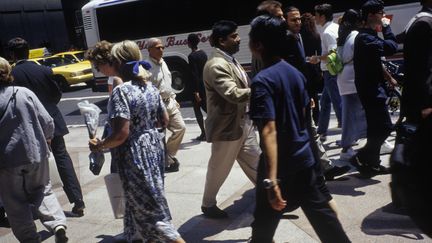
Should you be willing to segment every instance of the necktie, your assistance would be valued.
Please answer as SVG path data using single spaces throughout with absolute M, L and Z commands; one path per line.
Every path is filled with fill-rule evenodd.
M 297 44 L 301 55 L 304 61 L 305 59 L 306 58 L 303 44 L 302 39 L 300 34 L 298 34 L 296 35 L 297 39 L 296 37 L 297 41 Z

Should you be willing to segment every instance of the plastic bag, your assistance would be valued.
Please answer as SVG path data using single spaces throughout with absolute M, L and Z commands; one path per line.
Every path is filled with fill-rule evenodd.
M 81 113 L 84 117 L 90 139 L 96 138 L 96 133 L 99 120 L 99 115 L 101 111 L 99 107 L 98 108 L 95 104 L 89 103 L 87 100 L 77 103 Z M 89 155 L 89 162 L 90 160 L 89 167 L 90 171 L 95 175 L 99 175 L 100 172 L 105 161 L 104 152 L 91 152 Z
M 88 100 L 84 100 L 84 101 L 78 103 L 77 105 L 80 109 L 80 113 L 84 116 L 85 122 L 88 130 L 89 136 L 92 140 L 95 137 L 97 128 L 99 121 L 99 115 L 101 111 L 99 107 L 94 104 L 88 102 Z

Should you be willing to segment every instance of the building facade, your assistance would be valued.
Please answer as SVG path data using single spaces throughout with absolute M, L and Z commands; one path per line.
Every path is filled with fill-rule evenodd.
M 7 57 L 6 44 L 12 38 L 17 37 L 21 37 L 27 40 L 31 48 L 47 47 L 52 52 L 57 52 L 72 49 L 78 49 L 85 48 L 81 14 L 81 7 L 90 0 L 0 0 L 0 55 Z

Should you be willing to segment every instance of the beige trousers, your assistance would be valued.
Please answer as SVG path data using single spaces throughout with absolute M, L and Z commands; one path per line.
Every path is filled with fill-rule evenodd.
M 242 125 L 243 133 L 242 137 L 240 139 L 232 141 L 216 141 L 212 143 L 211 150 L 211 155 L 209 159 L 202 205 L 204 207 L 211 207 L 217 204 L 216 196 L 220 188 L 226 179 L 235 161 L 236 160 L 248 178 L 256 185 L 257 168 L 260 154 L 261 154 L 261 150 L 259 146 L 254 128 L 250 119 L 245 118 Z
M 174 98 L 169 98 L 169 102 L 165 103 L 169 117 L 169 122 L 167 128 L 171 132 L 171 136 L 167 140 L 166 145 L 167 155 L 167 163 L 172 165 L 173 161 L 170 158 L 171 156 L 174 157 L 179 149 L 181 143 L 185 133 L 186 127 L 184 122 L 180 111 L 177 106 L 178 104 Z

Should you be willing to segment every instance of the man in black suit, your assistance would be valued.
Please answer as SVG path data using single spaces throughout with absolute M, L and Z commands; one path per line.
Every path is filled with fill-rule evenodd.
M 285 8 L 284 15 L 287 25 L 287 38 L 283 58 L 303 74 L 309 83 L 311 79 L 311 76 L 306 67 L 306 58 L 302 38 L 300 34 L 301 26 L 301 17 L 299 9 L 293 6 Z M 313 123 L 310 107 L 306 114 L 308 128 L 307 129 L 311 138 L 311 147 L 316 160 L 320 162 L 326 180 L 332 180 L 336 177 L 344 174 L 351 169 L 349 166 L 344 166 L 340 167 L 333 165 L 331 160 L 329 159 L 317 133 L 316 128 Z M 309 96 L 312 97 L 312 95 L 308 89 Z
M 11 39 L 8 43 L 8 47 L 12 60 L 16 63 L 11 73 L 14 78 L 15 85 L 19 86 L 23 86 L 33 91 L 36 95 L 54 120 L 55 127 L 54 136 L 51 142 L 51 147 L 56 163 L 59 174 L 63 184 L 63 188 L 70 202 L 75 204 L 71 211 L 78 216 L 83 216 L 85 206 L 80 185 L 74 169 L 72 161 L 66 149 L 63 136 L 69 133 L 65 122 L 57 105 L 61 97 L 61 93 L 57 85 L 53 79 L 53 73 L 51 69 L 47 67 L 39 65 L 34 62 L 27 60 L 29 56 L 29 44 L 23 39 L 18 37 Z

